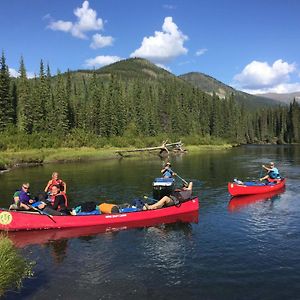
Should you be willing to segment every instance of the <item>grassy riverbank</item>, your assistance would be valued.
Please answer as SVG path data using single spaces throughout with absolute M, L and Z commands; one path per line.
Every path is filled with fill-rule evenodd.
M 0 297 L 9 289 L 20 288 L 22 285 L 22 280 L 32 276 L 32 264 L 23 258 L 21 254 L 18 251 L 13 245 L 10 239 L 5 236 L 6 235 L 1 234 L 0 237 Z
M 0 170 L 6 170 L 14 167 L 28 165 L 61 162 L 86 161 L 112 159 L 120 158 L 116 151 L 121 149 L 119 148 L 109 147 L 99 149 L 83 147 L 81 148 L 70 148 L 48 149 L 34 149 L 19 151 L 11 151 L 9 150 L 0 152 Z M 229 144 L 225 144 L 221 145 L 190 145 L 184 148 L 189 152 L 196 152 L 227 149 L 233 146 Z M 150 155 L 157 155 L 159 152 L 153 152 L 149 155 L 146 151 L 142 153 L 131 153 L 131 155 L 137 155 L 143 157 Z M 125 150 L 135 149 L 133 147 L 120 148 Z
M 226 140 L 209 137 L 200 137 L 196 135 L 181 137 L 176 135 L 172 136 L 161 135 L 153 137 L 145 137 L 128 134 L 127 136 L 106 138 L 87 133 L 80 130 L 76 130 L 64 137 L 60 137 L 56 135 L 44 134 L 21 134 L 15 131 L 10 134 L 6 133 L 0 133 L 0 170 L 6 170 L 20 165 L 33 164 L 40 164 L 56 162 L 84 161 L 91 160 L 111 159 L 121 157 L 115 152 L 118 150 L 128 150 L 138 148 L 152 147 L 161 145 L 164 140 L 175 142 L 181 140 L 184 144 L 184 148 L 191 152 L 200 151 L 205 151 L 215 149 L 224 149 L 232 146 Z M 143 153 L 135 155 L 145 156 L 148 154 Z

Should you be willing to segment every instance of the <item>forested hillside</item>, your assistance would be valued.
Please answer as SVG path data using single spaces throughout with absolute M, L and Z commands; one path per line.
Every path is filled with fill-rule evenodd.
M 280 93 L 282 94 L 271 93 L 261 94 L 259 95 L 266 98 L 275 99 L 278 101 L 284 103 L 282 104 L 287 104 L 291 103 L 295 98 L 299 103 L 300 99 L 300 92 L 294 92 L 290 93 Z
M 239 91 L 223 83 L 208 75 L 202 73 L 196 72 L 192 72 L 178 76 L 183 79 L 202 90 L 210 94 L 216 93 L 220 98 L 228 97 L 233 94 L 237 102 L 244 105 L 249 109 L 255 109 L 259 107 L 279 105 L 281 103 L 275 99 L 277 98 L 270 97 L 266 97 L 257 95 L 251 95 L 247 93 Z
M 215 94 L 211 96 L 183 80 L 143 59 L 128 59 L 94 71 L 81 71 L 51 74 L 50 68 L 41 61 L 39 74 L 33 79 L 27 79 L 24 59 L 20 59 L 20 78 L 9 78 L 8 66 L 3 52 L 1 59 L 0 69 L 0 131 L 3 137 L 13 132 L 27 136 L 37 132 L 44 137 L 43 145 L 49 145 L 49 138 L 54 135 L 62 138 L 66 146 L 73 145 L 68 143 L 68 135 L 89 134 L 95 137 L 110 138 L 118 136 L 137 136 L 141 137 L 156 136 L 162 134 L 179 137 L 193 137 L 193 142 L 198 143 L 203 138 L 219 138 L 231 142 L 247 143 L 260 142 L 300 142 L 300 133 L 299 105 L 295 102 L 288 107 L 282 107 L 262 108 L 254 112 L 237 102 L 234 94 L 221 99 Z

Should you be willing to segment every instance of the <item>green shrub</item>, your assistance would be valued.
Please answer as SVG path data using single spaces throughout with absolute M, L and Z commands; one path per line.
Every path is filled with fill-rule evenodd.
M 29 277 L 33 275 L 32 267 L 34 262 L 29 262 L 24 259 L 14 246 L 10 239 L 2 234 L 0 236 L 0 296 L 4 294 L 7 289 L 14 288 L 20 288 L 22 285 L 22 280 Z

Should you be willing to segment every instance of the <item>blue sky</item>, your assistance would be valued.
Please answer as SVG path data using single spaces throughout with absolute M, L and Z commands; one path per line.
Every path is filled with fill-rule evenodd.
M 54 75 L 58 69 L 63 72 L 69 69 L 73 70 L 98 68 L 121 59 L 132 57 L 143 57 L 177 75 L 192 72 L 202 72 L 236 88 L 252 93 L 263 92 L 276 92 L 280 93 L 300 91 L 300 0 L 254 0 L 250 1 L 226 0 L 148 0 L 92 0 L 88 1 L 36 0 L 2 0 L 1 4 L 0 33 L 0 49 L 4 50 L 11 74 L 16 76 L 21 55 L 23 55 L 29 77 L 38 72 L 40 59 L 49 64 Z

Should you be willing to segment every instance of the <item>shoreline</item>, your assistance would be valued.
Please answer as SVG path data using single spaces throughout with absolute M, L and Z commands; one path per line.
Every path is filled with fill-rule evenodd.
M 158 152 L 152 153 L 148 152 L 140 153 L 136 153 L 122 158 L 117 152 L 119 150 L 130 150 L 134 147 L 122 148 L 116 148 L 110 147 L 97 149 L 93 148 L 81 147 L 83 148 L 79 148 L 39 149 L 31 149 L 20 151 L 0 151 L 0 174 L 7 172 L 13 169 L 21 167 L 34 166 L 46 164 L 64 162 L 62 163 L 85 161 L 90 161 L 116 159 L 124 159 L 132 157 L 139 157 L 143 158 L 151 156 L 158 156 Z M 223 145 L 189 145 L 185 147 L 188 153 L 200 152 L 205 151 L 222 150 L 231 149 L 237 145 L 225 144 Z

